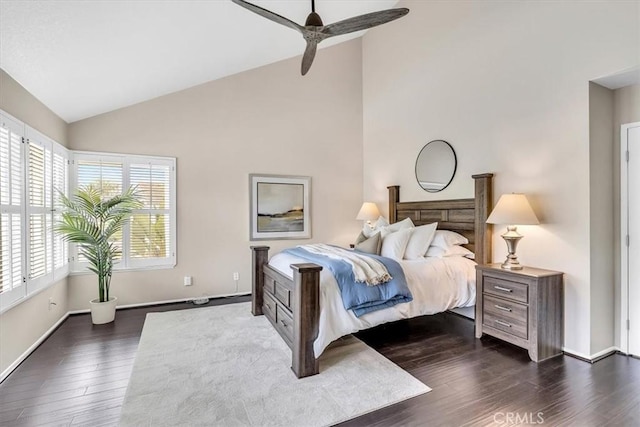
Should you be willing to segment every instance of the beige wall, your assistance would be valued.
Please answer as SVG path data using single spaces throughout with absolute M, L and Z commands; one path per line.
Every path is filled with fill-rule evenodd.
M 318 51 L 318 59 L 306 77 L 299 76 L 299 58 L 283 61 L 149 101 L 71 124 L 69 128 L 70 145 L 72 149 L 170 156 L 177 156 L 178 231 L 178 263 L 175 269 L 115 274 L 111 291 L 124 304 L 236 293 L 233 272 L 240 273 L 238 292 L 250 292 L 250 246 L 263 243 L 271 246 L 274 252 L 300 241 L 249 242 L 249 213 L 248 174 L 256 173 L 312 176 L 312 240 L 348 244 L 355 238 L 361 224 L 354 219 L 362 201 L 362 92 L 361 39 Z M 70 277 L 70 310 L 88 308 L 88 300 L 95 297 L 95 277 L 88 275 Z M 184 287 L 182 278 L 187 275 L 193 276 L 193 287 Z
M 587 356 L 591 354 L 590 336 L 591 309 L 590 246 L 589 80 L 639 65 L 639 4 L 635 2 L 539 2 L 467 1 L 445 2 L 403 1 L 398 4 L 412 9 L 405 18 L 367 33 L 363 39 L 363 78 L 364 198 L 385 202 L 387 184 L 400 184 L 402 200 L 465 197 L 473 195 L 472 173 L 495 172 L 495 199 L 505 192 L 525 192 L 543 223 L 539 226 L 520 227 L 524 237 L 517 250 L 523 264 L 565 271 L 565 347 L 569 351 Z M 450 188 L 433 196 L 422 191 L 414 180 L 414 160 L 422 146 L 432 139 L 445 139 L 452 144 L 458 155 L 458 170 Z M 507 252 L 497 226 L 494 238 L 494 260 L 502 261 Z
M 614 135 L 613 139 L 614 179 L 614 252 L 615 295 L 615 332 L 616 346 L 620 345 L 621 324 L 626 322 L 620 317 L 621 287 L 627 284 L 621 284 L 620 277 L 621 274 L 620 269 L 621 262 L 620 255 L 621 248 L 620 243 L 621 230 L 620 225 L 620 164 L 621 158 L 620 135 L 621 125 L 631 123 L 640 122 L 640 84 L 630 85 L 613 91 L 614 96 L 613 115 L 613 127 Z
M 13 364 L 33 345 L 66 314 L 68 310 L 67 279 L 63 279 L 32 297 L 0 315 L 0 375 Z M 55 304 L 50 306 L 49 301 L 50 297 Z
M 614 248 L 613 167 L 614 145 L 613 141 L 614 97 L 613 91 L 594 83 L 589 83 L 589 151 L 590 183 L 590 290 L 591 294 L 590 341 L 590 355 L 612 347 L 614 343 Z
M 0 108 L 8 113 L 61 144 L 67 146 L 67 123 L 50 110 L 50 109 L 32 95 L 23 87 L 3 70 L 0 68 Z
M 26 351 L 48 330 L 67 313 L 67 280 L 64 279 L 0 315 L 0 374 L 10 366 Z M 67 124 L 28 92 L 4 71 L 0 69 L 0 108 L 20 120 L 60 143 L 66 145 Z M 49 309 L 49 297 L 57 304 Z

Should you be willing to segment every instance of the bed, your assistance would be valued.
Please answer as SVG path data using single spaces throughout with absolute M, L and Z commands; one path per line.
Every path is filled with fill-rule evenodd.
M 366 314 L 357 318 L 338 304 L 332 296 L 336 289 L 330 273 L 317 264 L 305 262 L 289 254 L 279 254 L 269 261 L 268 246 L 252 246 L 252 315 L 265 315 L 292 351 L 292 370 L 299 379 L 319 373 L 317 357 L 331 341 L 343 335 L 394 320 L 439 312 L 454 307 L 473 304 L 475 297 L 475 289 L 466 288 L 462 281 L 473 278 L 474 263 L 463 258 L 435 259 L 421 263 L 403 262 L 401 266 L 410 280 L 414 301 Z M 491 254 L 491 229 L 486 220 L 491 210 L 492 196 L 492 174 L 472 175 L 475 182 L 475 198 L 429 201 L 400 202 L 400 186 L 389 186 L 389 222 L 393 223 L 409 218 L 415 226 L 438 222 L 438 229 L 454 231 L 466 237 L 470 243 L 464 245 L 475 254 L 475 262 L 483 264 L 490 262 Z M 450 286 L 443 282 L 438 286 L 424 287 L 416 286 L 425 271 L 439 269 L 458 271 L 457 286 Z

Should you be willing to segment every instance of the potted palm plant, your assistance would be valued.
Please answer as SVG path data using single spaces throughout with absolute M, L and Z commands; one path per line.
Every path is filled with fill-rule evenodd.
M 61 193 L 61 202 L 64 207 L 61 219 L 55 226 L 56 232 L 62 236 L 64 240 L 77 244 L 79 253 L 88 261 L 88 269 L 97 275 L 98 283 L 98 298 L 90 301 L 92 320 L 93 324 L 102 324 L 111 322 L 115 319 L 116 297 L 110 295 L 110 285 L 114 263 L 121 252 L 121 247 L 114 241 L 121 233 L 123 226 L 131 215 L 134 209 L 139 208 L 142 204 L 134 188 L 130 188 L 123 193 L 105 199 L 97 187 L 91 185 L 78 188 L 70 198 Z

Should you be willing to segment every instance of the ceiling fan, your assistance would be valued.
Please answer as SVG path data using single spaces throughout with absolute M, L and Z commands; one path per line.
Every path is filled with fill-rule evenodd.
M 321 17 L 315 12 L 315 1 L 311 0 L 311 4 L 312 12 L 308 15 L 304 27 L 284 17 L 265 9 L 243 0 L 231 0 L 235 3 L 261 16 L 280 24 L 298 31 L 302 34 L 307 43 L 305 51 L 303 56 L 301 68 L 301 74 L 304 75 L 308 72 L 313 62 L 315 56 L 318 43 L 330 37 L 342 35 L 371 28 L 394 20 L 406 15 L 410 10 L 406 8 L 400 8 L 384 10 L 361 15 L 330 24 L 325 26 L 322 21 Z

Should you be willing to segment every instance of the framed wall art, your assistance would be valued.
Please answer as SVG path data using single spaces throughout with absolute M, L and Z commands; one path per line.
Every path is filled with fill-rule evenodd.
M 310 189 L 311 177 L 250 174 L 250 240 L 302 239 L 311 238 L 310 203 Z

